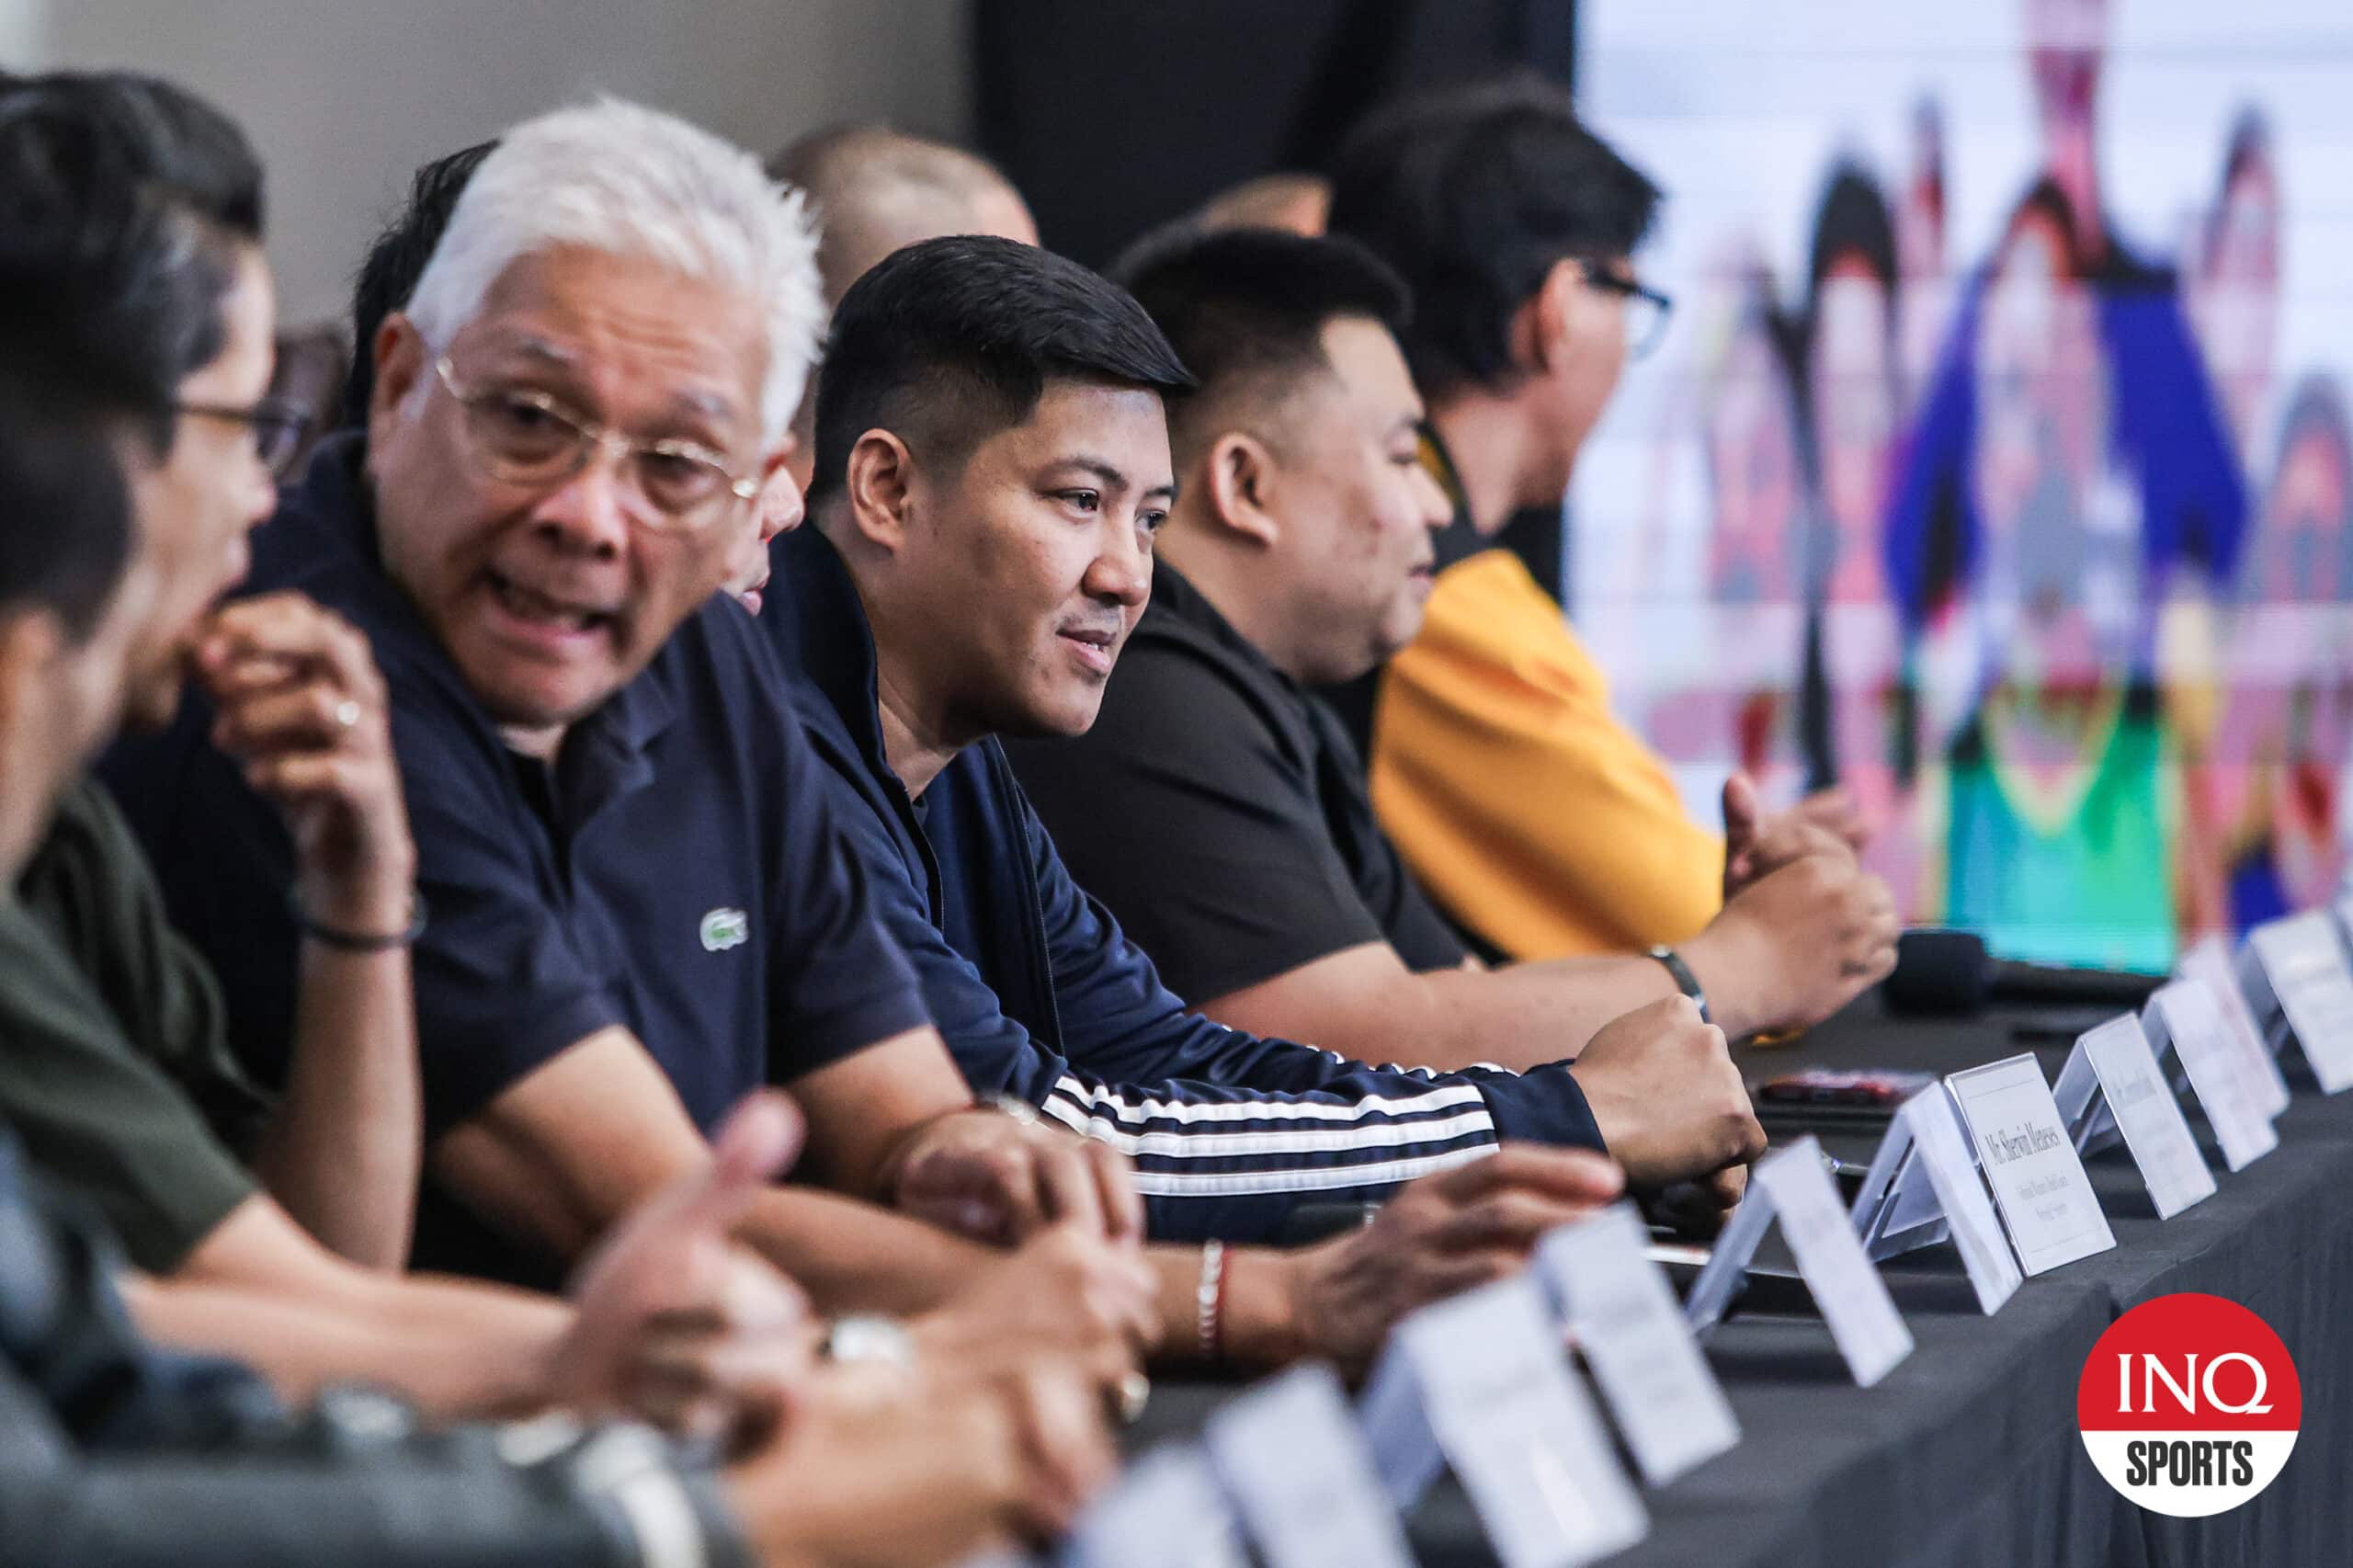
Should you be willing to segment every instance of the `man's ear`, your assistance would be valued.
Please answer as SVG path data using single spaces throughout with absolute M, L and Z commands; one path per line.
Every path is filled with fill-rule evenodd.
M 892 432 L 879 427 L 867 430 L 855 443 L 847 460 L 844 493 L 845 506 L 852 532 L 887 552 L 894 553 L 904 545 L 910 519 L 912 489 L 915 480 L 912 453 L 904 442 Z
M 375 450 L 390 433 L 390 420 L 398 416 L 399 409 L 414 392 L 421 378 L 430 372 L 424 339 L 404 312 L 390 313 L 379 327 L 373 347 L 374 379 L 370 393 L 368 432 L 369 449 Z
M 1515 324 L 1515 350 L 1524 351 L 1527 367 L 1537 376 L 1551 376 L 1566 362 L 1571 335 L 1571 312 L 1576 301 L 1576 291 L 1584 287 L 1583 267 L 1575 260 L 1563 259 L 1552 266 L 1537 292 L 1523 305 Z
M 1212 445 L 1204 462 L 1202 477 L 1211 513 L 1221 527 L 1265 549 L 1274 546 L 1280 534 L 1275 493 L 1279 483 L 1279 468 L 1269 449 L 1256 437 L 1234 430 L 1220 437 Z

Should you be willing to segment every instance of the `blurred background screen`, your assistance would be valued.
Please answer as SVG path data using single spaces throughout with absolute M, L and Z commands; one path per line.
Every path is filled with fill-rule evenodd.
M 1611 676 L 1620 710 L 1670 758 L 1695 812 L 1738 765 L 1780 799 L 1836 780 L 1857 791 L 1881 831 L 1872 853 L 1915 919 L 1972 926 L 2009 956 L 2162 969 L 2182 941 L 2326 898 L 2346 854 L 2343 778 L 2353 744 L 2353 500 L 2345 386 L 2353 370 L 2352 12 L 2288 0 L 2008 0 L 1983 6 L 1891 6 L 1866 0 L 1590 0 L 1579 8 L 1576 79 L 1586 114 L 1669 195 L 1641 273 L 1678 300 L 1667 340 L 1630 371 L 1585 453 L 1568 502 L 1564 570 L 1570 615 Z

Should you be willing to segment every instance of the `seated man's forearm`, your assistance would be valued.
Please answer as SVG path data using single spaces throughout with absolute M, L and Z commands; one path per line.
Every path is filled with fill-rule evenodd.
M 534 1413 L 548 1403 L 553 1352 L 572 1322 L 571 1310 L 560 1301 L 490 1286 L 418 1278 L 386 1282 L 383 1291 L 345 1290 L 330 1305 L 244 1284 L 137 1278 L 123 1281 L 124 1294 L 142 1332 L 179 1349 L 231 1357 L 254 1368 L 291 1404 L 304 1403 L 333 1384 L 360 1383 L 397 1393 L 436 1419 L 512 1416 Z
M 1569 958 L 1486 971 L 1458 969 L 1415 973 L 1382 942 L 1335 954 L 1233 994 L 1200 1005 L 1201 1012 L 1233 1028 L 1302 1040 L 1360 1061 L 1454 1071 L 1483 1064 L 1522 1071 L 1574 1058 L 1600 1028 L 1640 1006 L 1677 994 L 1666 969 L 1646 957 Z
M 410 967 L 404 949 L 366 955 L 338 952 L 313 941 L 303 948 L 293 1051 L 282 1099 L 255 1155 L 255 1171 L 280 1205 L 327 1248 L 364 1267 L 397 1271 L 407 1260 L 422 1162 L 422 1115 Z
M 995 1249 L 961 1238 L 909 1217 L 839 1195 L 797 1187 L 781 1187 L 765 1195 L 736 1234 L 801 1286 L 820 1312 L 879 1312 L 909 1316 L 945 1303 L 978 1267 L 1000 1256 Z

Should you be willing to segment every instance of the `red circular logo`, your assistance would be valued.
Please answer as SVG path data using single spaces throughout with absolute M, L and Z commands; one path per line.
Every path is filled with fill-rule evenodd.
M 2301 1420 L 2301 1388 L 2294 1364 L 2279 1337 L 2257 1314 L 2220 1296 L 2177 1292 L 2129 1310 L 2102 1335 L 2088 1356 L 2078 1386 L 2078 1420 L 2085 1444 L 2097 1468 L 2118 1492 L 2140 1506 L 2176 1517 L 2201 1517 L 2226 1511 L 2253 1499 L 2277 1477 L 2293 1448 Z

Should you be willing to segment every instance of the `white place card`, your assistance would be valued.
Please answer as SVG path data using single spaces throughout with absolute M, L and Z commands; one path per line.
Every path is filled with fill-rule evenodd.
M 2249 937 L 2268 981 L 2320 1086 L 2331 1096 L 2353 1086 L 2353 975 L 2347 972 L 2346 956 L 2327 912 L 2315 910 L 2257 926 Z
M 2168 983 L 2152 995 L 2146 1015 L 2153 1049 L 2158 1049 L 2161 1035 L 2188 1072 L 2191 1086 L 2213 1130 L 2229 1170 L 2238 1171 L 2277 1147 L 2278 1136 L 2269 1119 L 2261 1114 L 2245 1066 L 2236 1050 L 2228 1045 L 2209 989 L 2185 981 Z
M 1992 1316 L 2022 1285 L 2022 1277 L 2011 1253 L 1949 1095 L 1940 1084 L 1915 1094 L 1898 1108 L 1914 1137 L 1918 1158 L 1938 1199 L 1983 1312 Z
M 1740 1428 L 1720 1385 L 1693 1337 L 1664 1273 L 1645 1254 L 1648 1231 L 1631 1203 L 1620 1202 L 1549 1233 L 1539 1248 L 1535 1266 L 1575 1338 L 1605 1403 L 1649 1484 L 1661 1485 L 1737 1444 Z
M 2219 937 L 2210 936 L 2195 943 L 2182 956 L 2177 967 L 2182 978 L 2202 983 L 2208 989 L 2228 1035 L 2248 1069 L 2244 1081 L 2255 1091 L 2258 1109 L 2268 1118 L 2277 1119 L 2290 1104 L 2290 1092 L 2272 1052 L 2268 1048 L 2240 985 L 2229 955 Z
M 2034 1055 L 2022 1054 L 1949 1075 L 1945 1081 L 1966 1125 L 2022 1267 L 2031 1277 L 2115 1245 L 2113 1235 Z
M 1871 1387 L 1911 1353 L 1914 1343 L 1880 1276 L 1859 1243 L 1824 1163 L 1818 1140 L 1809 1134 L 1765 1155 L 1754 1165 L 1744 1210 L 1761 1197 L 1768 1202 L 1819 1310 L 1858 1386 Z
M 1367 1392 L 1363 1413 L 1377 1463 L 1395 1497 L 1397 1476 L 1420 1468 L 1419 1437 L 1409 1430 L 1415 1413 L 1462 1483 L 1504 1568 L 1574 1568 L 1642 1540 L 1649 1525 L 1641 1499 L 1620 1464 L 1590 1394 L 1567 1361 L 1562 1336 L 1534 1280 L 1523 1274 L 1423 1308 L 1398 1324 Z
M 1059 1560 L 1063 1568 L 1250 1568 L 1234 1514 L 1221 1491 L 1205 1453 L 1195 1446 L 1170 1444 L 1154 1449 L 1130 1466 L 1115 1486 L 1090 1505 L 1076 1521 Z
M 1202 1437 L 1212 1465 L 1267 1568 L 1413 1568 L 1415 1561 L 1397 1515 L 1377 1474 L 1347 1396 L 1333 1370 L 1311 1362 L 1257 1386 L 1218 1410 Z
M 2216 1185 L 2136 1016 L 2125 1015 L 2086 1033 L 2077 1043 L 2090 1062 L 2161 1221 L 2214 1194 Z

